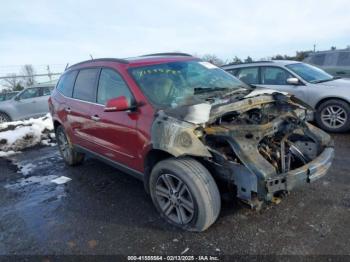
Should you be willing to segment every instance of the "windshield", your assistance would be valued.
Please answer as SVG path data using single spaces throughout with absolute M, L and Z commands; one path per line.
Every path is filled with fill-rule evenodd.
M 311 83 L 317 83 L 329 81 L 334 79 L 334 77 L 324 71 L 323 70 L 313 66 L 307 64 L 301 63 L 296 63 L 294 64 L 286 65 L 287 69 L 288 68 L 305 80 Z
M 131 74 L 144 93 L 154 105 L 162 107 L 175 107 L 181 105 L 187 105 L 197 101 L 204 100 L 213 97 L 233 92 L 243 88 L 250 88 L 239 80 L 223 70 L 207 62 L 199 61 L 184 61 L 179 62 L 173 62 L 129 69 Z

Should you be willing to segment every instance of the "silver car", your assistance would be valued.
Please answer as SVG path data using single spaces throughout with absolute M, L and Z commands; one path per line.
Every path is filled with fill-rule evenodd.
M 275 60 L 271 61 L 258 62 L 230 65 L 226 65 L 221 68 L 231 73 L 244 82 L 251 85 L 266 88 L 287 92 L 294 95 L 314 108 L 315 112 L 314 117 L 318 125 L 323 129 L 330 132 L 344 132 L 350 130 L 350 80 L 332 76 L 321 69 L 308 64 L 294 61 L 282 60 Z
M 36 86 L 25 89 L 9 100 L 0 102 L 0 123 L 25 119 L 32 117 L 38 117 L 43 115 L 49 112 L 48 105 L 48 99 L 54 86 Z

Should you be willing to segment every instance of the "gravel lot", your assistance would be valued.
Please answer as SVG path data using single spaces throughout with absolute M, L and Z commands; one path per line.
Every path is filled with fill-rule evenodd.
M 270 205 L 259 213 L 251 210 L 242 204 L 232 201 L 224 201 L 221 214 L 217 222 L 204 233 L 183 232 L 170 226 L 159 217 L 144 190 L 141 182 L 118 171 L 94 159 L 89 159 L 81 166 L 72 168 L 65 166 L 55 147 L 43 147 L 31 149 L 12 157 L 12 161 L 0 159 L 0 254 L 115 254 L 134 255 L 169 254 L 178 255 L 183 252 L 187 255 L 272 254 L 327 255 L 350 255 L 350 134 L 334 136 L 336 147 L 336 158 L 328 176 L 314 183 L 294 191 L 279 204 Z M 62 185 L 56 185 L 50 181 L 57 176 L 65 176 L 73 179 Z M 22 173 L 18 173 L 18 167 L 22 167 Z

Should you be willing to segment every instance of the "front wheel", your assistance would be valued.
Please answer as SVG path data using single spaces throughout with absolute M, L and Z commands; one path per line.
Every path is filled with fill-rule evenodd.
M 153 169 L 150 178 L 150 191 L 153 203 L 160 214 L 170 223 L 176 226 L 189 231 L 195 231 L 200 232 L 206 230 L 209 226 L 215 222 L 219 214 L 221 206 L 221 201 L 219 191 L 213 178 L 207 169 L 199 162 L 191 158 L 172 158 L 159 162 Z
M 67 164 L 72 166 L 80 164 L 84 159 L 84 154 L 80 153 L 75 150 L 74 149 L 69 141 L 65 132 L 63 126 L 58 126 L 56 130 L 56 138 L 60 153 L 64 160 Z
M 319 126 L 323 129 L 329 132 L 347 132 L 350 128 L 350 105 L 344 101 L 336 99 L 331 99 L 321 104 L 318 108 L 316 114 L 316 121 Z

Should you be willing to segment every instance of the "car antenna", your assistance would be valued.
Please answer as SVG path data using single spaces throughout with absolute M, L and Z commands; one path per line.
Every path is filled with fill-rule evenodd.
M 91 58 L 91 60 L 94 60 L 91 54 L 89 54 Z
M 69 63 L 67 63 L 65 69 L 66 71 L 69 65 Z

